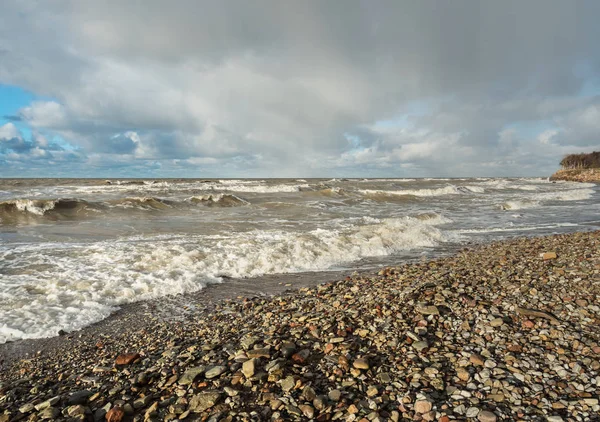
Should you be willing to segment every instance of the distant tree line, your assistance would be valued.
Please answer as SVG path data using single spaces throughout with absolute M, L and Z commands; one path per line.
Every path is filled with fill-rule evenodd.
M 568 169 L 579 169 L 600 168 L 600 152 L 593 152 L 588 154 L 571 154 L 564 157 L 560 164 L 563 168 Z

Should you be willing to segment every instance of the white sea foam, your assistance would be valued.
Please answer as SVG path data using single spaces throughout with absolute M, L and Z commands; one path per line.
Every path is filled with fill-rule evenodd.
M 217 187 L 217 189 L 222 190 L 237 192 L 258 193 L 278 193 L 295 192 L 299 192 L 301 188 L 308 188 L 310 184 L 296 184 L 290 185 L 286 184 L 270 185 L 263 184 L 256 185 L 252 185 L 232 184 L 221 187 Z
M 546 201 L 572 201 L 585 200 L 590 199 L 595 192 L 593 189 L 585 188 L 580 188 L 576 189 L 573 189 L 561 191 L 555 191 L 549 192 L 539 193 L 532 195 L 533 200 Z
M 402 196 L 431 197 L 450 195 L 457 195 L 467 193 L 483 193 L 484 189 L 477 186 L 461 186 L 449 185 L 441 188 L 421 189 L 389 190 L 360 190 L 360 192 L 366 195 Z
M 228 236 L 137 237 L 91 244 L 49 244 L 0 247 L 0 259 L 5 263 L 3 281 L 0 285 L 0 343 L 19 338 L 36 338 L 56 335 L 59 329 L 74 330 L 104 318 L 120 304 L 168 295 L 195 291 L 212 282 L 218 282 L 220 276 L 251 277 L 267 274 L 319 270 L 373 256 L 385 256 L 401 250 L 432 246 L 446 240 L 446 235 L 436 226 L 447 221 L 439 216 L 423 220 L 418 218 L 372 219 L 368 218 L 362 223 L 339 229 L 318 229 L 307 232 L 293 232 L 260 230 Z
M 539 202 L 537 201 L 525 200 L 520 201 L 518 200 L 510 200 L 512 201 L 507 201 L 499 206 L 503 210 L 515 210 L 531 208 L 538 206 L 539 206 Z
M 40 200 L 22 199 L 18 199 L 13 201 L 6 201 L 5 204 L 13 204 L 19 211 L 26 212 L 37 215 L 44 215 L 48 211 L 54 209 L 56 204 L 57 200 Z
M 563 227 L 576 227 L 579 225 L 572 223 L 559 223 L 555 224 L 548 224 L 542 225 L 524 226 L 510 225 L 507 227 L 493 227 L 477 229 L 465 229 L 457 230 L 453 233 L 460 234 L 478 234 L 489 233 L 510 232 L 533 231 L 542 230 L 555 229 Z

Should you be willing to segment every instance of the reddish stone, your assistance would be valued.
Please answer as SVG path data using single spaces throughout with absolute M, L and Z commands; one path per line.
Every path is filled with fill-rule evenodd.
M 306 349 L 304 349 L 292 355 L 292 360 L 297 363 L 301 363 L 300 364 L 304 363 L 309 356 L 310 355 L 310 351 Z
M 517 344 L 511 344 L 507 346 L 507 349 L 512 352 L 516 352 L 518 353 L 522 352 L 522 346 L 521 346 Z
M 125 415 L 125 413 L 122 409 L 122 408 L 117 406 L 109 410 L 105 417 L 107 422 L 121 422 Z
M 115 360 L 116 365 L 128 365 L 132 363 L 137 359 L 140 357 L 139 353 L 129 353 L 125 354 L 122 354 L 118 356 L 117 355 L 116 362 Z
M 525 328 L 530 328 L 530 329 L 535 327 L 535 323 L 533 321 L 529 320 L 525 320 L 524 322 L 523 320 L 522 326 Z
M 334 349 L 334 345 L 330 343 L 328 343 L 325 347 L 324 351 L 327 355 L 328 354 Z
M 441 417 L 438 420 L 438 422 L 450 422 L 450 418 L 447 416 L 445 415 Z

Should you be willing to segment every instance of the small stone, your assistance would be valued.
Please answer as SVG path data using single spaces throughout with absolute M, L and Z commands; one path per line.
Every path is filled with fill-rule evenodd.
M 270 350 L 267 348 L 257 348 L 259 349 L 255 349 L 247 351 L 246 354 L 249 358 L 269 358 L 270 356 Z
M 297 363 L 301 364 L 305 363 L 306 359 L 309 357 L 310 353 L 309 349 L 304 349 L 292 355 L 292 360 Z
M 195 379 L 205 371 L 205 366 L 200 366 L 202 367 L 194 367 L 187 370 L 184 373 L 180 378 L 178 382 L 181 385 L 188 385 L 192 384 Z
M 203 412 L 208 409 L 216 405 L 221 398 L 221 393 L 217 392 L 206 391 L 196 395 L 192 397 L 189 403 L 189 410 L 198 413 Z
M 418 413 L 422 414 L 427 413 L 431 411 L 433 406 L 431 401 L 427 400 L 417 400 L 414 405 L 414 409 L 416 413 Z
M 548 416 L 547 421 L 548 422 L 562 422 L 565 420 L 562 417 L 555 415 L 551 416 Z
M 82 405 L 75 405 L 68 408 L 67 409 L 67 414 L 72 417 L 85 414 L 86 408 Z
M 367 389 L 366 393 L 368 397 L 372 397 L 376 396 L 379 392 L 376 386 L 371 386 Z
M 223 388 L 225 389 L 224 390 L 227 395 L 231 397 L 235 397 L 239 395 L 239 391 L 227 386 Z
M 369 363 L 367 359 L 365 358 L 358 358 L 353 362 L 353 366 L 358 369 L 365 369 L 363 370 L 369 369 Z
M 429 347 L 428 343 L 425 341 L 418 341 L 413 343 L 412 342 L 412 347 L 419 352 Z
M 478 415 L 478 421 L 483 422 L 496 422 L 497 418 L 497 417 L 493 412 L 487 411 L 483 410 L 485 411 L 481 411 Z
M 288 392 L 292 390 L 295 386 L 296 382 L 293 376 L 289 376 L 281 380 L 281 386 L 282 390 Z
M 507 346 L 507 350 L 508 350 L 511 352 L 518 353 L 522 352 L 523 349 L 522 346 L 521 346 L 517 344 L 511 344 Z
M 30 412 L 34 409 L 34 405 L 31 403 L 27 403 L 19 408 L 19 412 L 26 414 Z
M 125 415 L 125 413 L 122 408 L 117 406 L 118 407 L 114 407 L 107 412 L 105 417 L 107 422 L 121 422 Z
M 302 413 L 306 418 L 311 419 L 315 416 L 314 415 L 315 412 L 313 407 L 309 405 L 300 405 L 299 408 L 302 412 Z
M 469 359 L 471 363 L 475 366 L 483 366 L 485 362 L 482 356 L 481 356 L 477 354 L 472 354 Z
M 327 399 L 325 396 L 317 396 L 313 401 L 313 405 L 316 409 L 320 410 L 324 409 L 325 405 L 326 405 Z
M 463 381 L 469 381 L 470 377 L 470 373 L 464 368 L 462 367 L 460 367 L 456 369 L 457 377 Z
M 225 366 L 215 366 L 206 370 L 205 374 L 205 378 L 210 379 L 215 378 L 219 376 L 224 372 L 225 372 L 226 368 Z
M 122 354 L 118 355 L 115 361 L 116 366 L 117 365 L 128 365 L 132 363 L 140 357 L 139 353 L 128 353 L 126 354 Z
M 475 417 L 479 414 L 480 411 L 481 410 L 476 407 L 469 407 L 466 412 L 465 415 L 470 418 L 474 418 Z
M 332 390 L 331 390 L 328 395 L 329 399 L 335 402 L 339 401 L 341 397 L 341 391 L 336 389 Z
M 352 404 L 348 407 L 347 411 L 351 414 L 355 414 L 359 412 L 359 409 L 353 404 Z
M 504 325 L 504 320 L 501 318 L 496 318 L 491 321 L 490 321 L 489 325 L 492 327 L 499 327 L 503 325 Z
M 56 404 L 60 401 L 60 396 L 56 396 L 43 402 L 36 405 L 35 404 L 35 409 L 39 411 L 55 405 Z
M 530 329 L 535 327 L 535 323 L 533 321 L 529 320 L 526 320 L 522 322 L 522 326 L 525 328 L 529 328 Z
M 544 260 L 548 260 L 555 259 L 557 258 L 557 254 L 554 252 L 546 252 L 541 254 L 541 258 Z
M 307 386 L 303 389 L 302 393 L 303 397 L 308 401 L 312 401 L 316 398 L 316 394 L 313 388 L 309 386 Z
M 89 397 L 93 394 L 91 391 L 87 390 L 80 390 L 82 391 L 77 391 L 71 394 L 68 399 L 67 402 L 68 405 L 72 405 L 81 404 L 85 403 Z
M 417 312 L 424 315 L 439 315 L 439 309 L 435 306 L 417 306 L 416 309 Z
M 255 373 L 255 359 L 252 359 L 248 360 L 242 364 L 242 372 L 246 378 L 251 378 Z
M 40 419 L 45 420 L 47 419 L 52 420 L 56 419 L 60 412 L 57 408 L 53 407 L 47 407 L 42 410 L 38 415 Z
M 250 336 L 242 339 L 240 342 L 243 348 L 247 350 L 249 349 L 255 344 L 259 341 L 259 338 Z

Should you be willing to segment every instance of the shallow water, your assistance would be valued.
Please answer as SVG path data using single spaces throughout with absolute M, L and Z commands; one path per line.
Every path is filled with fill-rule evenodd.
M 0 341 L 53 336 L 61 329 L 71 331 L 105 318 L 121 304 L 179 293 L 192 293 L 212 283 L 227 283 L 229 279 L 285 273 L 316 273 L 327 270 L 368 269 L 423 255 L 432 256 L 473 241 L 479 242 L 519 235 L 538 235 L 600 228 L 600 189 L 596 184 L 552 183 L 542 179 L 358 179 L 180 180 L 0 179 Z

